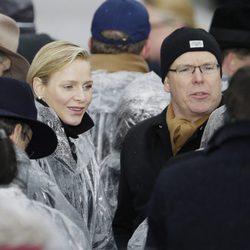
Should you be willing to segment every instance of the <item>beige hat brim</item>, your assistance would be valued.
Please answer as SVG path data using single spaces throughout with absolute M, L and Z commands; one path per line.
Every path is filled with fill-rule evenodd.
M 26 81 L 26 77 L 28 70 L 30 66 L 29 62 L 22 56 L 20 54 L 16 53 L 13 52 L 1 46 L 0 47 L 0 51 L 4 52 L 9 58 L 11 61 L 11 65 L 10 69 L 5 72 L 4 75 L 5 77 L 9 77 L 17 79 Z

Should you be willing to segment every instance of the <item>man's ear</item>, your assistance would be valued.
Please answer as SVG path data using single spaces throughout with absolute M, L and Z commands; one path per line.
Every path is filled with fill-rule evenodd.
M 22 129 L 22 128 L 21 124 L 17 123 L 19 124 L 16 124 L 14 129 L 11 135 L 9 136 L 13 143 L 17 145 L 18 144 Z
M 149 57 L 149 53 L 150 49 L 149 40 L 147 40 L 144 46 L 143 47 L 143 48 L 140 54 L 145 60 Z
M 34 77 L 32 85 L 33 85 L 33 90 L 38 99 L 42 99 L 44 95 L 44 92 L 45 86 L 42 82 L 42 80 L 38 77 Z
M 230 76 L 231 76 L 235 73 L 237 65 L 236 64 L 236 56 L 233 52 L 229 52 L 225 57 L 223 61 L 222 71 L 223 71 L 225 75 Z
M 4 58 L 2 62 L 1 63 L 3 66 L 3 70 L 6 71 L 10 69 L 11 65 L 11 60 L 6 56 L 4 56 Z
M 164 82 L 164 89 L 166 92 L 170 92 L 171 88 L 169 83 L 169 79 L 168 76 L 166 76 Z

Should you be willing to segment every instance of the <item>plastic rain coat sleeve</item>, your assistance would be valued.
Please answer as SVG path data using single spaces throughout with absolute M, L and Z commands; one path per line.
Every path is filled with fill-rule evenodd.
M 35 239 L 28 239 L 38 243 L 39 245 L 39 240 L 44 242 L 41 243 L 47 246 L 43 249 L 50 250 L 56 250 L 60 249 L 65 250 L 83 250 L 90 249 L 88 242 L 85 237 L 81 230 L 70 220 L 64 215 L 57 210 L 49 207 L 39 202 L 34 201 L 27 198 L 18 187 L 14 184 L 10 187 L 0 188 L 1 208 L 0 207 L 1 212 L 4 207 L 10 211 L 10 217 L 13 212 L 15 217 L 24 223 L 27 223 L 26 227 L 26 231 L 30 228 L 34 227 L 36 232 Z M 6 216 L 6 218 L 1 217 L 0 224 L 0 228 L 3 229 L 7 225 L 16 227 L 14 223 Z M 19 234 L 19 241 L 27 239 L 27 231 L 23 236 Z M 33 218 L 36 220 L 32 220 L 33 216 L 38 216 Z M 3 235 L 3 232 L 0 234 Z M 44 225 L 46 226 L 44 229 Z
M 147 237 L 148 227 L 147 219 L 145 219 L 137 228 L 130 239 L 128 243 L 127 250 L 143 250 L 145 249 L 146 241 Z
M 79 215 L 75 209 L 68 201 L 62 193 L 57 184 L 53 181 L 54 177 L 46 174 L 40 167 L 37 161 L 29 159 L 26 153 L 19 149 L 20 148 L 15 147 L 16 155 L 17 156 L 18 172 L 17 178 L 12 182 L 18 185 L 25 195 L 30 199 L 38 201 L 50 207 L 58 210 L 68 217 L 74 223 L 81 229 L 86 238 L 90 243 L 90 238 L 88 230 L 80 215 Z M 46 159 L 43 159 L 43 164 L 46 164 Z
M 224 124 L 224 120 L 226 109 L 224 105 L 223 105 L 211 113 L 205 128 L 203 134 L 201 141 L 201 145 L 200 146 L 201 148 L 205 148 L 208 144 L 209 141 L 213 135 L 216 130 Z
M 109 72 L 101 70 L 92 72 L 93 86 L 93 96 L 92 101 L 88 109 L 91 116 L 95 123 L 95 126 L 91 130 L 93 141 L 97 149 L 97 161 L 100 162 L 109 154 L 111 153 L 112 147 L 112 143 L 114 135 L 116 129 L 114 125 L 116 117 L 116 112 L 117 104 L 123 95 L 123 91 L 127 85 L 134 81 L 136 78 L 141 77 L 144 73 L 136 72 L 121 71 L 117 72 Z

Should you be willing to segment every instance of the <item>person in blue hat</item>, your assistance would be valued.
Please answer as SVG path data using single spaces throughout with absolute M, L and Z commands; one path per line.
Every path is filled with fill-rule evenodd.
M 90 61 L 92 69 L 93 89 L 93 99 L 89 109 L 90 114 L 95 122 L 95 125 L 91 132 L 94 143 L 97 149 L 97 159 L 101 164 L 101 177 L 105 185 L 104 189 L 110 206 L 112 219 L 117 206 L 117 199 L 120 171 L 120 150 L 125 135 L 130 127 L 142 120 L 157 114 L 163 108 L 170 98 L 168 94 L 164 91 L 159 76 L 152 71 L 150 72 L 146 60 L 148 56 L 149 48 L 149 34 L 151 30 L 148 11 L 143 4 L 135 0 L 109 0 L 102 3 L 96 10 L 93 17 L 91 27 L 91 37 L 89 41 L 90 54 Z
M 139 2 L 135 0 L 109 0 L 103 2 L 96 10 L 93 16 L 91 26 L 91 36 L 89 40 L 89 48 L 91 53 L 90 60 L 94 84 L 93 89 L 93 100 L 90 107 L 90 111 L 95 122 L 95 127 L 92 133 L 95 145 L 97 146 L 97 155 L 100 162 L 108 155 L 112 152 L 112 144 L 114 140 L 114 134 L 117 128 L 115 121 L 117 117 L 116 109 L 119 101 L 123 95 L 124 88 L 150 71 L 146 59 L 149 51 L 148 40 L 150 29 L 149 16 L 145 7 Z M 143 81 L 149 82 L 148 77 Z

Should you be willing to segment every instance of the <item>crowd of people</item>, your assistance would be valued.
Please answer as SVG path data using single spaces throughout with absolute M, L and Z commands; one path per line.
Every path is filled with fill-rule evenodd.
M 90 28 L 91 32 L 88 50 L 69 41 L 53 39 L 45 34 L 36 34 L 32 2 L 11 0 L 0 2 L 0 214 L 0 250 L 117 250 L 121 249 L 140 250 L 212 250 L 250 249 L 249 230 L 249 177 L 250 111 L 248 105 L 250 94 L 250 24 L 248 20 L 250 4 L 245 2 L 222 3 L 215 11 L 208 31 L 201 29 L 194 19 L 192 1 L 106 0 L 95 11 Z

